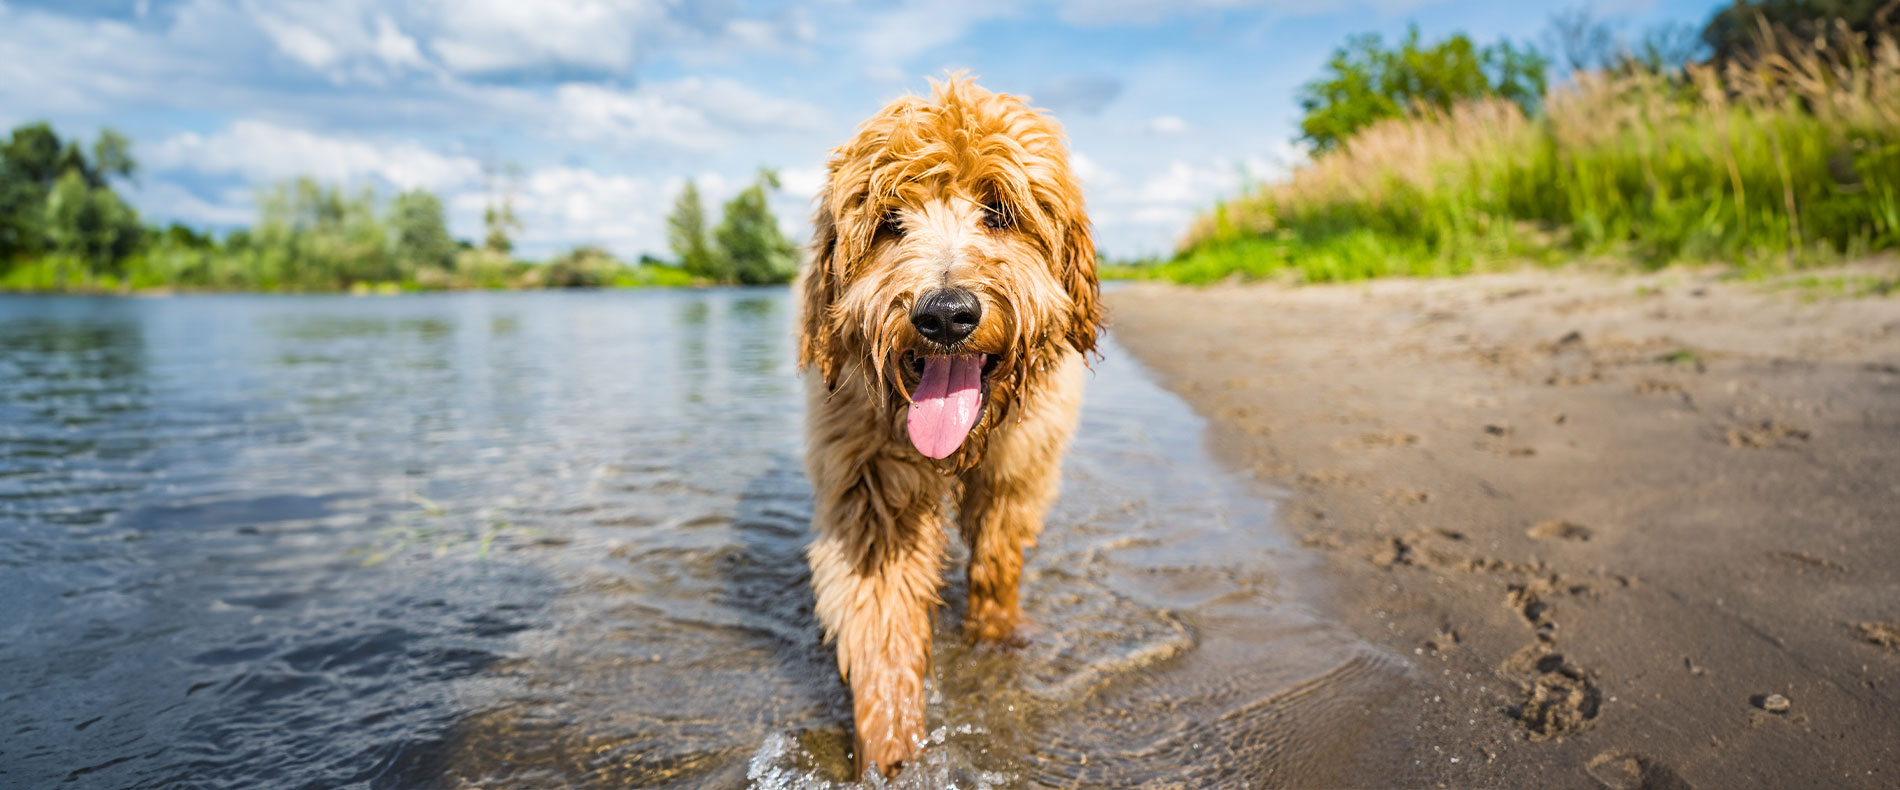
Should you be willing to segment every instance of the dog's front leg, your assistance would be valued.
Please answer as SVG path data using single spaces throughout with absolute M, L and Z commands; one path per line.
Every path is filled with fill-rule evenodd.
M 931 641 L 930 612 L 937 603 L 944 535 L 941 508 L 946 486 L 940 476 L 914 463 L 888 458 L 874 458 L 848 469 L 814 469 L 815 521 L 819 535 L 808 550 L 818 614 L 828 639 L 836 640 L 838 664 L 853 696 L 857 772 L 860 776 L 874 764 L 889 775 L 914 754 L 924 735 L 926 699 L 924 685 L 929 666 Z
M 1019 602 L 1019 584 L 1025 551 L 1035 545 L 1047 513 L 1057 496 L 1061 477 L 1061 460 L 1079 416 L 1083 365 L 1079 356 L 1065 358 L 1024 403 L 1025 419 L 999 428 L 980 464 L 962 475 L 963 490 L 959 503 L 959 529 L 970 551 L 968 571 L 969 595 L 964 621 L 966 634 L 982 642 L 1021 644 L 1025 622 Z
M 1034 546 L 1046 513 L 1055 498 L 1060 475 L 1059 446 L 1052 452 L 1035 452 L 1034 463 L 1020 463 L 1006 457 L 1010 443 L 1006 440 L 993 449 L 1003 451 L 963 476 L 964 491 L 959 501 L 959 529 L 970 552 L 967 575 L 969 590 L 964 622 L 965 635 L 987 643 L 1021 644 L 1024 621 L 1019 602 L 1019 584 L 1025 550 Z

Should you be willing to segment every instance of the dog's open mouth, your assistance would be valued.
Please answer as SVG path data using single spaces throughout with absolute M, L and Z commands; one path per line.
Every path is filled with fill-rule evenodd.
M 941 460 L 958 449 L 980 419 L 984 408 L 984 377 L 993 365 L 994 357 L 985 354 L 931 355 L 911 354 L 908 361 L 918 380 L 912 393 L 907 418 L 908 435 L 916 449 L 927 457 Z

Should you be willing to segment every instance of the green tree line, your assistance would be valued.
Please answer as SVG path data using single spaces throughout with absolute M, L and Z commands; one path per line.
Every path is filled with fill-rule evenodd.
M 724 205 L 722 220 L 716 227 L 708 229 L 705 210 L 695 183 L 689 179 L 677 197 L 667 221 L 668 243 L 686 273 L 717 283 L 762 284 L 789 282 L 797 270 L 797 247 L 784 237 L 768 204 L 769 194 L 781 186 L 776 172 L 762 169 L 755 181 Z
M 514 240 L 524 229 L 505 190 L 487 202 L 481 246 L 455 239 L 448 230 L 442 199 L 426 189 L 403 191 L 383 200 L 370 188 L 350 189 L 305 177 L 278 182 L 259 191 L 255 223 L 218 236 L 185 226 L 147 227 L 114 187 L 132 182 L 139 170 L 126 137 L 108 128 L 88 147 L 78 140 L 62 140 L 47 123 L 18 126 L 0 146 L 0 290 L 30 291 L 221 290 L 296 291 L 639 286 L 787 282 L 796 270 L 796 249 L 782 234 L 766 200 L 777 179 L 769 170 L 726 205 L 719 225 L 709 229 L 691 181 L 680 198 L 694 207 L 690 226 L 675 212 L 668 230 L 677 250 L 684 231 L 692 237 L 678 261 L 668 262 L 646 256 L 627 264 L 597 246 L 577 247 L 540 264 L 514 258 Z

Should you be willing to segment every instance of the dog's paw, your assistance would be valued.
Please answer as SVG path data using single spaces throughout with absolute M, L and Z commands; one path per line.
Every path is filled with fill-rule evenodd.
M 965 632 L 970 641 L 980 644 L 1011 648 L 1022 648 L 1041 640 L 1044 634 L 1041 628 L 1019 613 L 1006 614 L 998 612 L 989 614 L 978 612 L 973 614 L 965 621 Z

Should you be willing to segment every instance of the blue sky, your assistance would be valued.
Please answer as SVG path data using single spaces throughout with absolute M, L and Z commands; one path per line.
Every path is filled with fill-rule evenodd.
M 786 189 L 774 201 L 788 232 L 801 239 L 826 152 L 892 97 L 926 90 L 925 77 L 968 68 L 992 89 L 1019 94 L 1056 113 L 1068 130 L 1103 249 L 1116 256 L 1167 252 L 1192 215 L 1250 178 L 1270 181 L 1298 163 L 1296 90 L 1349 34 L 1374 31 L 1393 37 L 1415 22 L 1428 40 L 1462 30 L 1480 40 L 1537 40 L 1552 14 L 1577 2 L 1370 0 L 1323 3 L 1286 0 L 1111 0 L 756 3 L 743 0 L 424 0 L 403 3 L 366 0 L 0 0 L 0 125 L 49 119 L 62 135 L 91 137 L 104 124 L 129 134 L 143 169 L 129 195 L 146 220 L 227 228 L 251 222 L 258 186 L 300 174 L 381 189 L 427 187 L 444 196 L 454 234 L 478 239 L 482 206 L 504 171 L 525 226 L 518 250 L 535 258 L 581 243 L 601 244 L 623 255 L 666 254 L 662 220 L 683 180 L 691 176 L 715 204 L 745 185 L 761 165 L 779 169 Z M 1718 4 L 1709 0 L 1608 0 L 1584 5 L 1632 33 L 1662 20 L 1700 25 Z

